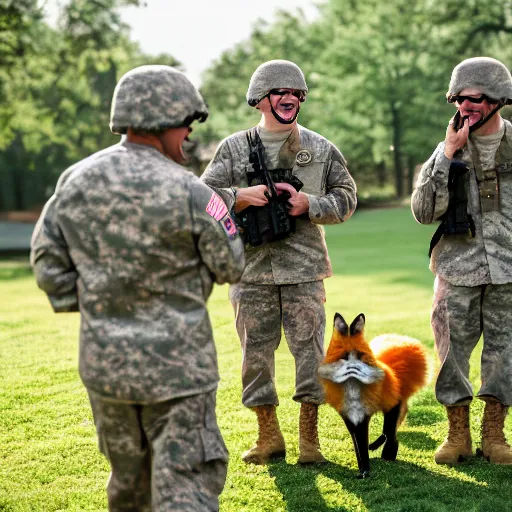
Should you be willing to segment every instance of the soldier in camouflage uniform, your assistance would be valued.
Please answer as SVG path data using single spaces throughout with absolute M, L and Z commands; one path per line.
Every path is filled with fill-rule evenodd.
M 204 121 L 209 113 L 199 93 L 182 73 L 167 66 L 142 66 L 124 74 L 116 88 L 112 104 L 111 131 L 127 136 L 121 142 L 74 165 L 61 176 L 54 194 L 44 209 L 33 236 L 31 259 L 38 285 L 48 294 L 54 312 L 81 311 L 79 371 L 90 398 L 100 446 L 112 469 L 107 489 L 110 511 L 218 511 L 218 497 L 225 483 L 228 455 L 216 421 L 215 398 L 219 378 L 215 348 L 206 303 L 214 283 L 238 282 L 244 267 L 243 246 L 225 204 L 209 187 L 180 165 L 186 157 L 182 145 L 194 120 Z
M 432 251 L 431 269 L 436 275 L 434 301 L 431 319 L 437 349 L 441 364 L 436 384 L 436 398 L 446 406 L 449 423 L 448 436 L 436 452 L 435 459 L 438 464 L 453 464 L 473 454 L 469 426 L 469 404 L 474 395 L 469 378 L 469 357 L 483 333 L 484 343 L 481 364 L 481 386 L 477 396 L 485 401 L 482 429 L 482 453 L 493 463 L 512 464 L 512 453 L 503 433 L 504 423 L 508 408 L 512 403 L 512 317 L 510 313 L 512 306 L 512 124 L 501 117 L 499 110 L 512 99 L 512 80 L 508 69 L 495 59 L 481 57 L 464 60 L 453 71 L 447 97 L 449 102 L 454 102 L 464 123 L 458 131 L 454 125 L 458 115 L 449 122 L 445 138 L 422 168 L 412 200 L 412 209 L 415 217 L 420 223 L 428 224 L 440 219 L 448 209 L 450 190 L 448 186 L 451 163 L 454 157 L 464 162 L 469 170 L 463 177 L 467 200 L 467 211 L 474 224 L 474 230 L 465 234 L 444 234 Z
M 296 230 L 285 238 L 258 246 L 245 245 L 246 266 L 240 283 L 230 287 L 230 297 L 235 311 L 236 325 L 243 352 L 242 380 L 243 386 L 242 403 L 256 412 L 259 429 L 257 444 L 242 455 L 246 463 L 262 464 L 273 458 L 285 456 L 285 445 L 276 414 L 278 399 L 274 382 L 274 353 L 280 344 L 282 327 L 289 347 L 295 360 L 296 376 L 294 400 L 300 403 L 299 432 L 300 463 L 324 462 L 319 445 L 317 430 L 318 405 L 323 402 L 323 393 L 317 377 L 318 366 L 323 357 L 325 318 L 325 292 L 322 280 L 332 275 L 322 225 L 345 222 L 356 208 L 356 186 L 347 169 L 345 159 L 336 147 L 322 136 L 297 124 L 297 115 L 308 90 L 303 73 L 297 65 L 288 61 L 276 60 L 263 63 L 252 75 L 247 94 L 247 102 L 261 111 L 262 117 L 258 126 L 249 131 L 253 136 L 257 132 L 264 146 L 266 166 L 269 170 L 288 169 L 305 184 L 299 193 L 288 183 L 276 183 L 276 189 L 290 194 L 288 215 L 296 219 Z M 238 213 L 250 206 L 262 207 L 267 204 L 269 191 L 265 184 L 249 186 L 247 172 L 254 168 L 249 161 L 250 145 L 245 131 L 231 135 L 220 144 L 202 179 L 222 196 L 228 206 Z

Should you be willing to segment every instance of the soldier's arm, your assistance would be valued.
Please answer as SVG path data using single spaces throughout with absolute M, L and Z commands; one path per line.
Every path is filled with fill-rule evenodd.
M 235 203 L 235 195 L 232 188 L 233 181 L 232 166 L 233 157 L 226 141 L 224 140 L 219 145 L 213 158 L 201 176 L 201 180 L 216 192 L 223 199 L 230 212 L 233 208 Z
M 326 186 L 326 193 L 320 197 L 309 195 L 309 217 L 312 222 L 319 224 L 334 224 L 343 222 L 349 219 L 354 212 L 357 204 L 356 185 L 347 168 L 345 160 L 341 153 L 333 146 L 328 163 L 329 167 L 327 171 Z
M 425 224 L 429 224 L 439 219 L 447 210 L 449 201 L 448 180 L 451 160 L 447 158 L 444 152 L 444 143 L 440 143 L 427 162 L 422 166 L 417 181 L 416 187 L 411 199 L 411 206 L 414 217 L 420 223 Z
M 65 312 L 78 311 L 77 281 L 78 275 L 69 254 L 67 244 L 59 227 L 56 208 L 57 197 L 55 194 L 46 204 L 33 232 L 31 243 L 31 253 L 30 258 L 38 286 L 47 294 L 54 312 Z
M 199 180 L 195 180 L 191 187 L 191 194 L 193 225 L 194 235 L 196 236 L 197 244 L 202 260 L 218 284 L 237 282 L 241 278 L 245 265 L 243 244 L 238 232 L 235 222 L 230 215 L 226 205 L 215 192 Z

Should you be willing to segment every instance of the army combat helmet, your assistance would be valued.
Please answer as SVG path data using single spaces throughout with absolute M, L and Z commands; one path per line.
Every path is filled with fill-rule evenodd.
M 481 126 L 486 122 L 501 108 L 507 104 L 512 104 L 512 78 L 510 73 L 506 66 L 498 60 L 487 57 L 476 57 L 464 60 L 454 68 L 452 73 L 448 91 L 446 94 L 447 100 L 450 103 L 457 101 L 457 96 L 464 88 L 474 88 L 482 91 L 489 103 L 497 105 L 486 118 L 482 119 L 471 128 L 475 129 Z
M 170 66 L 160 65 L 144 65 L 127 72 L 120 80 L 115 89 L 112 102 L 110 126 L 112 132 L 118 134 L 126 134 L 128 128 L 149 131 L 160 131 L 170 128 L 176 128 L 190 125 L 194 120 L 205 121 L 208 116 L 207 106 L 198 91 L 184 74 Z
M 254 107 L 263 99 L 270 96 L 270 91 L 278 89 L 294 89 L 302 92 L 301 102 L 305 101 L 308 90 L 303 72 L 295 63 L 285 60 L 272 60 L 264 63 L 259 66 L 252 75 L 246 97 L 249 105 Z M 271 110 L 275 118 L 281 123 L 286 124 L 290 124 L 294 122 L 300 109 L 300 103 L 296 113 L 292 120 L 286 120 L 280 117 L 271 104 Z

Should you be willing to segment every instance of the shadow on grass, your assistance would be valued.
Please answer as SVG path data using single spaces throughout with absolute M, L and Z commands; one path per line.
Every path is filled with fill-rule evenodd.
M 362 505 L 369 511 L 378 512 L 475 511 L 503 512 L 511 510 L 509 498 L 512 487 L 510 480 L 510 467 L 490 466 L 487 462 L 471 461 L 456 467 L 454 476 L 443 474 L 444 467 L 438 472 L 407 462 L 400 461 L 389 462 L 378 459 L 371 459 L 372 471 L 370 478 L 363 480 L 356 479 L 357 471 L 332 463 L 321 466 L 302 467 L 281 462 L 269 465 L 269 472 L 283 496 L 288 512 L 338 512 L 350 510 L 360 510 Z M 339 494 L 334 490 L 337 486 L 340 490 Z
M 437 441 L 424 432 L 405 432 L 399 431 L 397 435 L 400 445 L 406 446 L 410 449 L 417 450 L 428 450 L 434 452 L 438 445 Z

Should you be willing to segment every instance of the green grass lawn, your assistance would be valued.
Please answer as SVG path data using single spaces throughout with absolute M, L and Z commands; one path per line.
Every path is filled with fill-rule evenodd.
M 287 461 L 265 466 L 246 466 L 239 455 L 253 444 L 257 431 L 255 415 L 241 405 L 240 363 L 241 355 L 225 286 L 216 287 L 209 303 L 218 351 L 221 376 L 218 397 L 218 419 L 230 453 L 228 480 L 221 498 L 221 512 L 440 511 L 511 511 L 512 467 L 495 466 L 478 457 L 456 467 L 436 466 L 432 455 L 446 433 L 447 424 L 443 408 L 435 400 L 431 384 L 412 400 L 409 416 L 399 431 L 400 446 L 397 463 L 380 461 L 378 452 L 373 454 L 371 479 L 356 480 L 357 466 L 352 444 L 342 421 L 327 405 L 320 409 L 320 439 L 323 453 L 332 463 L 320 468 L 297 467 L 299 405 L 291 400 L 294 383 L 294 363 L 284 340 L 277 354 L 277 384 L 281 404 L 277 410 L 287 445 Z M 78 333 L 79 316 L 75 314 L 53 314 L 45 296 L 37 288 L 26 261 L 0 261 L 0 511 L 106 511 L 105 487 L 109 467 L 97 448 L 95 432 L 88 400 L 77 373 Z M 330 226 L 325 229 L 335 276 L 326 281 L 328 322 L 325 342 L 330 338 L 333 314 L 338 311 L 350 322 L 360 311 L 366 314 L 368 338 L 389 331 L 420 338 L 428 348 L 435 374 L 435 360 L 429 319 L 433 279 L 428 269 L 428 244 L 434 227 L 417 226 L 407 208 L 360 211 L 345 225 Z M 471 407 L 474 445 L 478 445 L 482 405 L 477 399 Z M 473 354 L 472 379 L 477 389 L 479 353 Z M 372 421 L 371 439 L 380 434 L 381 418 L 378 414 Z M 507 418 L 507 436 L 512 437 L 512 420 Z

